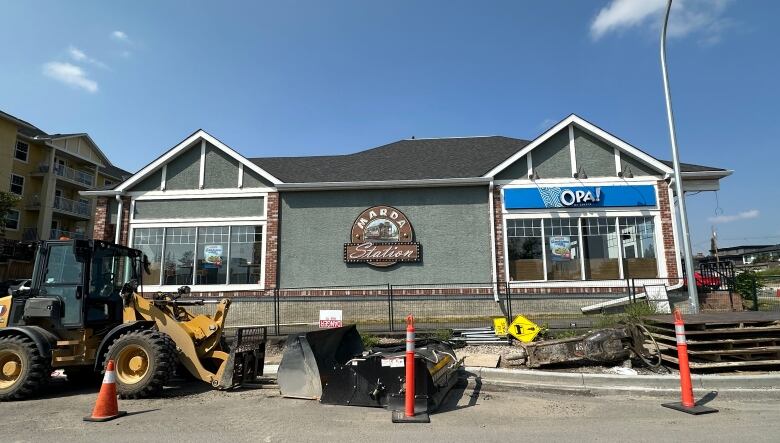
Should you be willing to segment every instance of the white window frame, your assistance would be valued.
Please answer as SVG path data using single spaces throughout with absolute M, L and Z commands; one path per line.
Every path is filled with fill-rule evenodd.
M 603 287 L 609 282 L 614 282 L 616 287 L 625 287 L 622 259 L 619 265 L 621 278 L 613 280 L 585 281 L 585 273 L 581 270 L 581 278 L 577 280 L 547 280 L 547 241 L 544 233 L 546 226 L 545 220 L 550 220 L 554 218 L 578 218 L 579 252 L 580 267 L 584 267 L 584 253 L 582 249 L 582 219 L 602 217 L 609 218 L 632 217 L 652 217 L 654 225 L 654 243 L 657 277 L 646 279 L 637 279 L 637 281 L 643 280 L 654 281 L 665 278 L 667 271 L 662 248 L 663 244 L 661 233 L 661 215 L 659 210 L 601 210 L 595 211 L 591 208 L 569 208 L 565 210 L 552 210 L 548 208 L 542 212 L 525 212 L 529 210 L 511 210 L 504 214 L 503 221 L 504 275 L 511 287 L 568 287 L 572 286 L 585 287 Z M 534 280 L 512 281 L 509 274 L 508 231 L 508 221 L 515 219 L 542 219 L 542 244 L 545 280 Z M 619 250 L 622 249 L 622 240 L 619 239 Z M 619 257 L 622 257 L 623 252 L 619 251 Z
M 25 183 L 26 181 L 24 176 L 12 173 L 11 176 L 9 186 L 9 191 L 13 194 L 20 196 L 24 196 L 24 191 Z M 15 177 L 17 177 L 21 179 L 21 192 L 17 193 L 13 191 L 13 186 L 18 186 L 13 183 L 13 181 Z
M 14 160 L 27 164 L 29 161 L 30 150 L 30 146 L 29 143 L 20 140 L 16 140 L 16 143 L 14 149 Z M 25 153 L 25 160 L 19 159 L 17 156 L 17 152 L 19 152 L 19 146 L 20 144 L 25 145 L 27 149 Z
M 7 212 L 9 216 L 12 212 L 17 214 L 16 218 L 16 222 L 17 224 L 16 228 L 12 228 L 7 225 L 9 218 L 10 217 L 6 216 L 6 224 L 5 229 L 8 230 L 13 231 L 17 231 L 20 229 L 21 223 L 21 211 L 20 211 L 16 209 L 11 209 Z
M 263 231 L 261 246 L 261 275 L 259 284 L 228 284 L 204 285 L 188 284 L 193 292 L 248 291 L 265 289 L 267 240 L 267 219 L 254 218 L 256 219 L 239 220 L 235 219 L 216 221 L 183 220 L 175 222 L 166 221 L 134 222 L 130 224 L 129 243 L 132 247 L 136 229 L 141 228 L 201 227 L 218 226 L 261 226 Z M 174 292 L 182 285 L 144 284 L 144 292 Z M 165 243 L 163 239 L 162 255 L 164 261 Z M 196 239 L 198 234 L 196 229 Z M 196 250 L 198 245 L 196 240 Z

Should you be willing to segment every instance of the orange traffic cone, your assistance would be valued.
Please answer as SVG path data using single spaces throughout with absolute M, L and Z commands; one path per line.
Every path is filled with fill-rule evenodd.
M 99 394 L 91 416 L 84 417 L 84 421 L 99 422 L 108 421 L 126 415 L 126 411 L 119 411 L 116 390 L 116 381 L 114 364 L 114 360 L 109 360 Z

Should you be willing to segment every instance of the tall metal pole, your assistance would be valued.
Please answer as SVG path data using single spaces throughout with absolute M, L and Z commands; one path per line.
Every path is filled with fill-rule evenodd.
M 675 189 L 676 193 L 681 223 L 683 248 L 689 298 L 693 313 L 699 313 L 699 303 L 695 278 L 686 207 L 681 176 L 674 120 L 666 61 L 666 39 L 668 23 L 673 0 L 668 0 L 665 15 L 661 36 L 660 55 L 668 121 L 672 150 Z

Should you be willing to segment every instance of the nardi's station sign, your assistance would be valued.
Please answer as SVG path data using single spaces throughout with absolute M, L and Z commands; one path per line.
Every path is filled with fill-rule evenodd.
M 399 262 L 417 262 L 421 260 L 420 244 L 414 241 L 414 232 L 411 224 L 404 214 L 397 209 L 390 206 L 375 206 L 365 210 L 357 217 L 352 226 L 350 237 L 351 242 L 344 245 L 344 261 L 348 263 L 365 263 L 378 267 L 387 267 Z

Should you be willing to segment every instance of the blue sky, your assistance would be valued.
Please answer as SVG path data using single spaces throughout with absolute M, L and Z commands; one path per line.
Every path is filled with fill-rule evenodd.
M 0 108 L 52 132 L 88 132 L 117 165 L 134 171 L 201 127 L 247 156 L 331 154 L 354 152 L 402 138 L 499 134 L 529 139 L 573 112 L 660 158 L 671 158 L 658 59 L 658 37 L 662 0 L 543 1 L 330 1 L 222 2 L 166 2 L 30 1 L 4 2 L 0 41 L 5 42 L 0 60 Z M 717 226 L 721 245 L 780 243 L 780 205 L 776 202 L 780 157 L 775 129 L 780 125 L 780 89 L 777 85 L 780 1 L 679 0 L 673 15 L 669 60 L 682 161 L 735 169 L 735 174 L 722 182 L 722 191 L 688 197 L 694 252 L 708 249 L 710 226 Z

